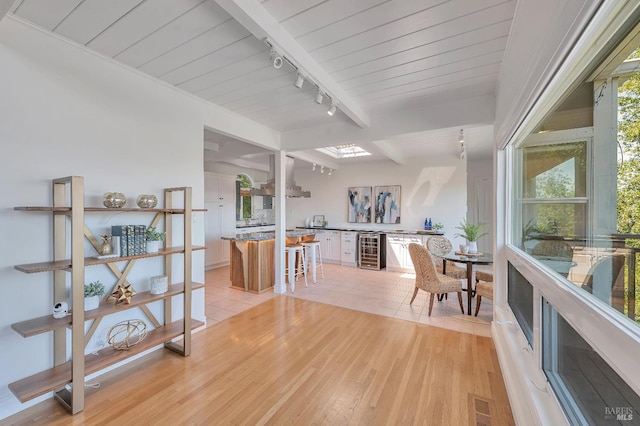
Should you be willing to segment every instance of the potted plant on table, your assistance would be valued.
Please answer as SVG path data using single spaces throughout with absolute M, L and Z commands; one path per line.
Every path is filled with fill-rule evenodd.
M 92 310 L 98 308 L 100 301 L 100 297 L 105 294 L 105 289 L 103 284 L 98 280 L 84 285 L 84 291 L 84 310 L 87 311 Z
M 146 237 L 146 249 L 147 253 L 158 253 L 160 246 L 160 242 L 164 240 L 165 236 L 165 232 L 157 231 L 155 227 L 151 226 L 147 228 L 145 233 Z
M 465 219 L 455 228 L 463 231 L 460 233 L 456 233 L 455 236 L 464 238 L 467 240 L 467 244 L 469 253 L 477 253 L 477 241 L 483 236 L 487 235 L 487 232 L 481 233 L 484 223 L 480 223 L 476 224 L 470 223 Z

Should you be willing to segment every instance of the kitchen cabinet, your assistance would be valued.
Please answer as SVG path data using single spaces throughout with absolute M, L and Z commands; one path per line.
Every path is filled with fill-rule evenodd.
M 408 249 L 409 244 L 414 243 L 424 245 L 424 236 L 417 235 L 388 233 L 386 240 L 386 250 L 387 254 L 386 263 L 386 267 L 387 271 L 400 272 L 414 272 L 414 268 Z
M 357 250 L 358 233 L 349 231 L 341 231 L 341 265 L 348 266 L 357 267 L 357 258 L 358 248 Z
M 84 207 L 84 179 L 78 175 L 53 180 L 53 205 L 49 207 L 15 207 L 17 211 L 50 213 L 52 218 L 53 254 L 51 261 L 29 264 L 16 265 L 15 269 L 26 274 L 53 272 L 53 303 L 70 300 L 71 314 L 55 319 L 51 314 L 11 324 L 11 328 L 25 338 L 52 332 L 53 367 L 7 385 L 22 403 L 53 391 L 54 397 L 73 414 L 83 411 L 85 400 L 85 377 L 163 343 L 165 347 L 186 357 L 191 353 L 191 329 L 205 324 L 191 318 L 192 291 L 205 285 L 192 282 L 192 251 L 205 248 L 192 246 L 192 194 L 190 186 L 164 189 L 165 208 L 122 208 Z M 159 252 L 107 258 L 85 257 L 85 238 L 97 253 L 101 246 L 85 223 L 85 215 L 128 214 L 154 214 L 149 226 L 155 226 L 162 220 L 166 231 L 165 246 Z M 85 272 L 88 267 L 103 265 L 110 269 L 116 279 L 115 289 L 128 285 L 127 276 L 138 259 L 165 256 L 164 273 L 171 284 L 166 293 L 152 294 L 148 291 L 138 291 L 128 304 L 117 305 L 112 302 L 103 301 L 96 310 L 84 311 Z M 85 355 L 85 347 L 96 331 L 97 327 L 107 316 L 133 308 L 142 311 L 154 326 L 138 344 L 123 351 L 109 347 Z M 175 254 L 182 257 L 183 283 L 175 283 L 172 278 L 171 257 Z M 157 302 L 164 303 L 164 318 L 156 318 L 147 305 Z M 182 302 L 183 317 L 178 319 L 172 311 L 172 304 L 178 300 Z M 181 196 L 183 208 L 173 208 L 174 195 Z M 181 216 L 182 226 L 173 226 L 173 216 Z M 172 246 L 173 241 L 181 239 L 182 246 Z M 179 336 L 183 337 L 180 342 L 173 340 Z
M 235 208 L 235 203 L 205 203 L 205 207 L 207 211 L 205 215 L 205 238 L 207 250 L 205 257 L 205 266 L 207 270 L 229 264 L 230 260 L 230 255 L 229 242 L 221 239 L 224 236 L 231 236 L 236 233 Z
M 213 203 L 214 202 L 231 203 L 235 204 L 236 198 L 236 177 L 232 175 L 227 175 L 205 172 L 204 191 L 205 202 Z
M 323 262 L 329 263 L 340 264 L 342 255 L 341 250 L 341 231 L 325 230 L 316 230 L 316 238 L 320 243 Z
M 229 264 L 230 260 L 230 251 L 228 241 L 222 240 L 222 236 L 230 236 L 235 234 L 236 218 L 236 177 L 232 175 L 227 175 L 205 172 L 204 189 L 205 207 L 207 211 L 205 218 L 205 241 L 208 249 L 205 256 L 205 268 L 209 269 Z

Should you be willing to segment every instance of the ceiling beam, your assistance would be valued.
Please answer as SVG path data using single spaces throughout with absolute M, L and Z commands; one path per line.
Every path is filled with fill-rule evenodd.
M 335 170 L 339 169 L 338 163 L 328 160 L 326 155 L 317 152 L 311 151 L 294 151 L 292 152 L 287 152 L 287 155 L 305 162 L 319 166 L 323 166 L 326 168 L 331 168 Z
M 2 20 L 9 11 L 13 11 L 14 7 L 13 8 L 14 4 L 18 1 L 10 0 L 0 0 L 0 21 Z
M 388 141 L 381 140 L 379 141 L 372 141 L 371 144 L 382 154 L 397 164 L 401 165 L 406 163 L 406 158 L 402 155 L 400 151 Z
M 367 128 L 370 124 L 370 119 L 368 115 L 344 90 L 274 18 L 257 0 L 214 0 L 220 6 L 259 40 L 267 39 L 279 53 L 283 55 L 297 67 L 303 75 L 307 76 L 324 89 L 333 101 L 337 101 L 339 109 L 361 128 Z

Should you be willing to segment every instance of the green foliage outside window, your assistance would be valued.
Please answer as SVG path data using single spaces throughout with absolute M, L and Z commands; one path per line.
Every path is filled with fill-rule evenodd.
M 243 192 L 242 189 L 250 189 L 252 186 L 251 182 L 247 176 L 242 174 L 238 174 L 236 179 L 240 181 L 241 195 L 240 193 L 241 201 L 241 219 L 250 219 L 252 215 L 252 197 L 249 195 L 242 195 Z

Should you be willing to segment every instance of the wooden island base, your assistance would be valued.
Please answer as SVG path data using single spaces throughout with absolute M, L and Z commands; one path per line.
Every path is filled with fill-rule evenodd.
M 274 257 L 275 245 L 275 239 L 267 239 L 269 240 L 250 241 L 230 240 L 230 273 L 231 287 L 237 289 L 254 293 L 261 293 L 273 288 L 275 281 Z

